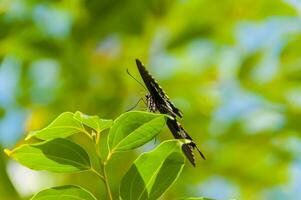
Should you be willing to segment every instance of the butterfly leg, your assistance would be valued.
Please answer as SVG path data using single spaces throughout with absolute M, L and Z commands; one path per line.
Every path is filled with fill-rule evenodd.
M 136 108 L 142 99 L 142 101 L 144 101 L 143 98 L 140 98 L 136 104 L 132 107 L 125 112 L 127 112 L 132 110 Z

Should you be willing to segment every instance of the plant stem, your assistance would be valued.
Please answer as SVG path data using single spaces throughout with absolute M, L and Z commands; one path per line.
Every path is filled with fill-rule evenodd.
M 98 150 L 98 145 L 100 137 L 100 133 L 97 132 L 96 135 L 96 140 L 93 140 L 92 136 L 86 131 L 83 132 L 91 139 L 94 144 L 95 149 L 97 156 L 98 159 L 102 169 L 102 175 L 93 168 L 91 168 L 92 173 L 93 172 L 104 182 L 108 196 L 110 200 L 114 200 L 113 199 L 107 176 L 105 167 L 106 167 L 107 162 L 110 158 L 112 154 L 109 151 L 109 154 L 104 162 L 102 162 L 102 160 Z
M 81 130 L 80 131 L 82 132 L 87 136 L 93 141 L 93 139 L 91 135 L 90 136 L 90 132 L 89 134 L 84 128 Z
M 103 164 L 102 167 L 103 173 L 104 181 L 106 188 L 108 196 L 110 200 L 113 200 L 109 184 L 108 179 L 106 173 L 106 168 L 105 170 L 106 164 Z
M 111 150 L 109 150 L 108 154 L 104 161 L 103 160 L 103 165 L 106 165 L 108 161 L 109 161 L 111 157 L 114 153 L 114 151 L 115 149 Z
M 89 169 L 98 176 L 101 180 L 105 181 L 105 180 L 104 176 L 99 173 L 93 168 Z
M 98 147 L 100 137 L 100 133 L 95 133 L 97 134 L 95 142 L 94 141 L 96 153 L 102 170 L 102 175 L 101 175 L 98 173 L 102 178 L 101 178 L 103 181 L 105 185 L 108 197 L 110 200 L 114 200 L 113 199 L 111 191 L 109 184 L 108 179 L 106 172 L 106 169 L 105 169 L 108 159 L 110 159 L 111 155 L 109 153 L 109 155 L 105 160 L 103 163 L 100 155 Z

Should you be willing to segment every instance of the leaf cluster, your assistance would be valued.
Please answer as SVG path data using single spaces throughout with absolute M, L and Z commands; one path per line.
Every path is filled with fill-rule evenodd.
M 31 132 L 25 140 L 28 141 L 32 138 L 36 138 L 43 141 L 24 144 L 12 150 L 5 149 L 6 154 L 13 158 L 21 164 L 33 170 L 45 170 L 60 173 L 71 173 L 89 171 L 94 174 L 103 181 L 106 188 L 108 199 L 113 199 L 118 196 L 121 199 L 127 200 L 148 199 L 158 199 L 176 180 L 184 167 L 185 159 L 181 150 L 181 147 L 184 141 L 176 140 L 168 140 L 163 142 L 150 152 L 143 153 L 135 160 L 130 168 L 125 174 L 120 184 L 120 190 L 119 194 L 112 194 L 110 187 L 108 175 L 106 171 L 107 164 L 116 153 L 123 152 L 135 149 L 143 145 L 160 133 L 165 124 L 166 115 L 135 111 L 125 113 L 120 116 L 114 121 L 109 119 L 102 119 L 97 116 L 92 116 L 86 115 L 80 112 L 73 113 L 69 112 L 64 112 L 46 127 L 40 130 Z M 32 200 L 53 200 L 59 198 L 71 200 L 80 198 L 86 200 L 94 200 L 96 199 L 88 190 L 76 185 L 64 185 L 43 190 L 32 197 Z M 92 155 L 83 147 L 69 138 L 75 134 L 82 134 L 82 137 L 88 137 L 95 148 L 99 166 L 96 167 L 91 164 L 91 159 Z M 106 154 L 104 157 L 100 155 L 99 150 L 106 149 Z M 109 129 L 108 133 L 108 137 L 102 137 L 105 129 Z M 99 141 L 106 138 L 106 142 Z

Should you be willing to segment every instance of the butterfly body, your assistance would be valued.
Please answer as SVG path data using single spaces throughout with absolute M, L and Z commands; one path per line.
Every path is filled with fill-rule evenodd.
M 150 94 L 147 94 L 145 95 L 146 99 L 147 108 L 148 108 L 150 112 L 156 112 L 157 111 L 157 107 L 155 103 Z
M 163 114 L 167 114 L 171 117 L 167 119 L 167 125 L 169 129 L 173 135 L 175 139 L 186 139 L 191 141 L 182 145 L 182 149 L 184 153 L 193 166 L 195 166 L 195 161 L 193 151 L 195 148 L 199 152 L 202 158 L 205 159 L 204 155 L 202 153 L 197 146 L 193 140 L 176 119 L 177 116 L 182 118 L 183 114 L 178 108 L 177 109 L 163 90 L 138 59 L 136 59 L 136 63 L 140 74 L 149 92 L 146 96 L 147 105 L 150 112 L 154 112 L 158 111 Z

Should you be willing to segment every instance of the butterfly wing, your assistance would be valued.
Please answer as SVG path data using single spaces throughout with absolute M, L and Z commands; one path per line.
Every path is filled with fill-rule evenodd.
M 163 90 L 155 80 L 149 73 L 140 61 L 141 60 L 136 59 L 136 63 L 140 74 L 143 80 L 153 99 L 157 107 L 160 112 L 166 114 L 170 114 L 174 117 L 178 116 L 181 117 L 183 116 L 181 111 L 173 105 L 173 104 L 169 99 L 169 98 Z
M 186 143 L 182 145 L 182 150 L 186 157 L 194 167 L 196 166 L 195 161 L 194 153 L 193 152 L 193 147 L 189 144 L 191 143 Z
M 196 148 L 199 153 L 204 160 L 205 160 L 205 156 L 204 155 L 193 141 L 193 140 L 190 136 L 184 129 L 181 125 L 176 119 L 172 119 L 168 118 L 166 123 L 167 123 L 168 128 L 169 128 L 173 135 L 176 139 L 187 139 L 191 141 L 192 142 L 187 143 L 182 145 L 182 150 L 187 158 L 191 163 L 194 167 L 195 166 L 195 162 L 193 150 Z

